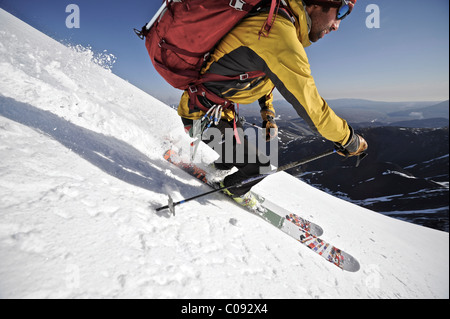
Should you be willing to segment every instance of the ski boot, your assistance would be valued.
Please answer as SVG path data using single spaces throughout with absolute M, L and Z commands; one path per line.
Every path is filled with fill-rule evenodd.
M 236 196 L 229 191 L 228 189 L 224 189 L 223 192 L 224 193 L 228 196 L 232 198 L 235 202 L 242 206 L 246 207 L 254 211 L 260 210 L 259 209 L 259 202 L 256 198 L 250 191 L 240 196 Z M 222 181 L 220 185 L 221 188 L 225 186 Z

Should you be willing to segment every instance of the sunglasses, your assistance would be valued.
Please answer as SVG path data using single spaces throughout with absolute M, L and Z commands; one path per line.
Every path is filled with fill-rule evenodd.
M 354 3 L 348 0 L 333 1 L 325 0 L 310 0 L 312 1 L 307 1 L 307 3 L 312 4 L 323 6 L 332 7 L 338 8 L 337 17 L 338 21 L 343 19 L 350 14 L 353 8 L 354 4 Z
M 351 2 L 347 0 L 341 0 L 341 4 L 338 10 L 337 15 L 337 19 L 340 20 L 344 19 L 344 18 L 350 14 L 353 8 L 353 3 L 349 3 Z

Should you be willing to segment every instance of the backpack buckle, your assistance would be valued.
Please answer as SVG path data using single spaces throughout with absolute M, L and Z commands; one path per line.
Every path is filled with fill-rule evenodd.
M 245 73 L 243 74 L 242 74 L 238 77 L 240 77 L 240 81 L 244 81 L 248 79 L 249 78 L 249 74 Z
M 192 94 L 199 92 L 198 91 L 197 87 L 195 86 L 189 86 L 189 89 Z
M 244 11 L 243 8 L 246 3 L 242 0 L 231 0 L 229 5 L 233 8 L 239 11 Z

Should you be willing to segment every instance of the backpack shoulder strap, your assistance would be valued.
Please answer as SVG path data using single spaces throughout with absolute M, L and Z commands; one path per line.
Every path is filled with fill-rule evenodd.
M 259 32 L 259 36 L 267 37 L 269 34 L 272 27 L 275 22 L 277 15 L 281 14 L 280 15 L 286 18 L 294 24 L 296 23 L 296 20 L 285 0 L 263 0 L 260 4 L 253 9 L 247 16 L 254 16 L 258 15 L 262 13 L 269 13 L 266 21 Z

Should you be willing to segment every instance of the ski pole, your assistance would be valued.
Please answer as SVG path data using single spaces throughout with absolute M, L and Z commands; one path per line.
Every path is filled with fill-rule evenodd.
M 173 202 L 173 200 L 169 194 L 169 196 L 168 205 L 154 209 L 158 212 L 162 210 L 169 209 L 169 210 L 175 217 L 175 211 L 174 207 L 181 204 L 200 198 L 229 188 L 233 188 L 238 187 L 244 185 L 244 183 L 238 183 L 238 184 L 231 186 L 227 187 L 225 186 L 200 194 L 190 198 L 184 199 L 178 202 Z
M 167 209 L 175 216 L 175 206 L 209 195 L 226 189 L 230 189 L 239 187 L 244 186 L 250 183 L 258 181 L 263 179 L 269 175 L 277 172 L 281 172 L 292 168 L 306 164 L 311 162 L 325 157 L 335 153 L 337 151 L 334 149 L 329 151 L 328 151 L 303 160 L 293 162 L 280 167 L 265 175 L 262 175 L 251 178 L 235 184 L 231 186 L 224 186 L 195 196 L 190 198 L 184 199 L 178 202 L 174 202 L 169 194 L 168 205 L 157 208 L 156 209 L 157 212 Z
M 296 167 L 306 164 L 311 162 L 328 156 L 337 152 L 336 151 L 335 149 L 332 150 L 328 151 L 318 155 L 313 156 L 309 158 L 302 160 L 293 162 L 289 164 L 287 164 L 278 168 L 275 172 L 279 172 L 283 171 Z

